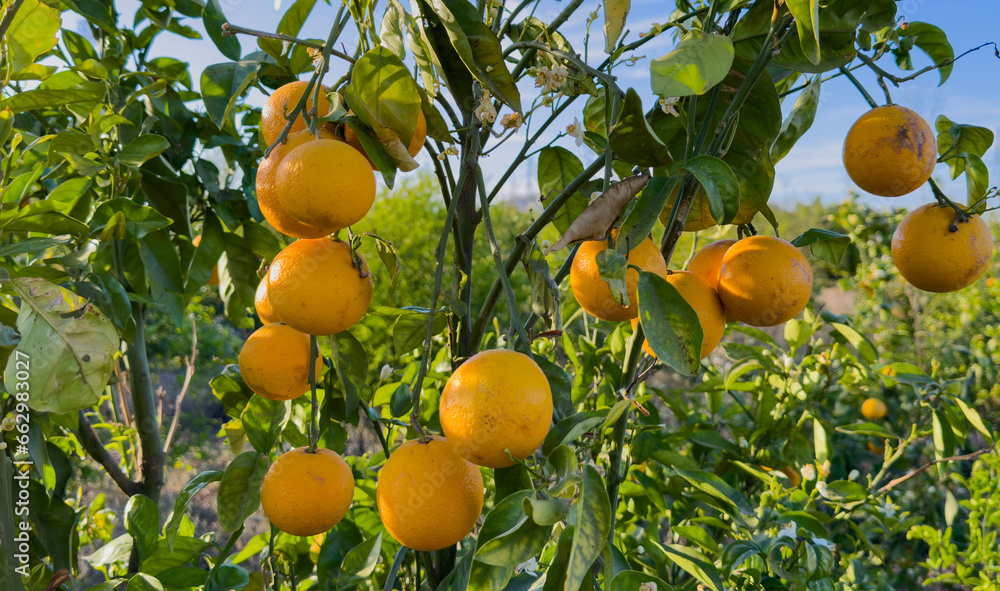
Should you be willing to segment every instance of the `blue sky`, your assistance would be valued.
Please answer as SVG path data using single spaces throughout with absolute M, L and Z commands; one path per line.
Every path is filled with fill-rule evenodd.
M 853 187 L 841 164 L 842 140 L 852 122 L 870 108 L 846 78 L 839 78 L 823 84 L 820 108 L 813 126 L 778 166 L 771 202 L 783 206 L 820 197 L 826 201 L 841 201 Z M 1000 134 L 1000 63 L 989 46 L 958 61 L 948 82 L 939 88 L 937 72 L 927 74 L 892 91 L 893 101 L 917 111 L 933 126 L 938 115 L 944 114 L 955 122 L 980 125 Z M 941 27 L 947 34 L 957 54 L 988 41 L 997 41 L 996 24 L 1000 18 L 1000 4 L 990 0 L 901 0 L 898 13 L 911 21 L 926 21 Z M 205 66 L 226 60 L 208 39 L 190 40 L 163 33 L 150 56 L 170 55 L 189 62 L 196 81 Z M 236 24 L 272 32 L 292 0 L 281 0 L 277 11 L 273 0 L 219 0 L 228 18 Z M 647 58 L 616 72 L 621 87 L 634 86 L 642 95 L 650 95 L 648 61 L 670 51 L 673 41 L 664 34 L 638 51 Z M 653 22 L 668 22 L 670 15 L 663 0 L 633 0 L 627 26 L 632 40 Z M 325 38 L 337 4 L 331 6 L 319 2 L 300 37 Z M 591 0 L 566 25 L 563 31 L 580 52 L 586 16 L 600 5 L 596 0 Z M 515 138 L 499 149 L 484 165 L 488 177 L 496 178 L 519 147 Z M 894 199 L 867 197 L 873 205 L 911 206 L 931 200 L 930 190 L 925 187 L 910 195 Z M 534 167 L 526 166 L 514 176 L 505 193 L 534 193 Z M 946 165 L 939 165 L 935 174 L 949 195 L 963 201 L 965 194 L 964 176 L 952 183 Z M 603 59 L 602 17 L 593 26 L 589 60 L 593 65 Z M 543 0 L 535 15 L 549 22 L 566 4 L 555 0 Z M 994 185 L 1000 177 L 1000 152 L 994 146 L 984 157 Z M 860 69 L 858 75 L 876 101 L 883 98 L 873 76 Z M 568 137 L 559 142 L 588 161 L 594 157 L 586 147 L 577 147 Z M 117 3 L 129 21 L 139 1 L 127 0 Z M 244 53 L 256 50 L 255 39 L 241 36 Z M 579 107 L 568 109 L 569 119 L 552 129 L 563 129 L 582 108 L 582 100 Z M 931 63 L 927 57 L 916 51 L 914 61 L 917 69 Z M 897 72 L 889 57 L 879 62 L 890 71 Z M 342 39 L 349 52 L 353 47 L 353 39 L 346 33 Z M 339 77 L 337 64 L 333 64 L 328 83 Z M 184 23 L 203 31 L 199 20 L 189 19 Z M 255 91 L 249 100 L 259 104 L 265 98 Z M 533 93 L 529 83 L 522 83 L 522 94 Z M 784 104 L 785 115 L 793 103 L 791 97 Z

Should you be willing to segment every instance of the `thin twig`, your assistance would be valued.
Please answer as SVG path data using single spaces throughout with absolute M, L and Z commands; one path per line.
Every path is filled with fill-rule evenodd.
M 900 484 L 916 476 L 937 464 L 946 462 L 972 460 L 978 458 L 979 456 L 992 451 L 990 447 L 967 454 L 949 457 L 934 460 L 902 476 L 892 480 L 875 492 L 876 497 L 880 495 Z
M 222 24 L 223 36 L 233 36 L 239 34 L 243 34 L 252 36 L 289 42 L 301 45 L 318 50 L 325 50 L 325 45 L 287 35 L 267 32 L 248 28 L 236 25 L 227 22 Z M 330 54 L 346 61 L 353 65 L 356 61 L 354 58 L 342 52 L 335 50 L 330 47 Z
M 164 445 L 164 452 L 169 451 L 178 423 L 181 412 L 181 407 L 184 399 L 189 389 L 195 370 L 195 363 L 198 353 L 197 329 L 194 314 L 190 316 L 192 323 L 192 350 L 191 355 L 185 358 L 185 377 L 180 391 L 175 400 L 174 415 Z

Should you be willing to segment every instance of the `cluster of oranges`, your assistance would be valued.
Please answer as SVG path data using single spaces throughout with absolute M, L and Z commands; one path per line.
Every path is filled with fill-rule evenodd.
M 913 286 L 925 291 L 940 293 L 957 291 L 970 285 L 985 272 L 992 254 L 993 239 L 988 227 L 980 216 L 958 211 L 946 205 L 931 203 L 913 210 L 900 223 L 893 236 L 891 252 L 894 263 L 902 276 Z M 843 152 L 844 165 L 850 177 L 862 189 L 877 196 L 896 197 L 910 193 L 929 180 L 937 161 L 937 144 L 933 131 L 926 121 L 910 109 L 897 105 L 889 105 L 872 109 L 857 120 L 846 137 Z
M 598 270 L 597 255 L 609 247 L 605 241 L 589 241 L 582 244 L 575 255 L 570 273 L 571 289 L 578 303 L 589 313 L 604 320 L 615 321 L 631 320 L 634 326 L 638 323 L 637 288 L 639 273 L 634 267 L 660 276 L 672 285 L 696 312 L 704 333 L 701 355 L 704 359 L 717 347 L 723 336 L 726 322 L 741 322 L 760 327 L 777 326 L 796 316 L 808 303 L 812 286 L 812 272 L 808 260 L 793 246 L 780 238 L 758 235 L 738 240 L 720 240 L 705 246 L 693 258 L 687 271 L 669 271 L 663 256 L 651 239 L 647 238 L 629 252 L 626 279 L 627 304 L 618 303 Z M 654 355 L 646 342 L 643 349 Z
M 351 327 L 365 315 L 372 296 L 373 284 L 364 259 L 347 244 L 328 236 L 361 220 L 373 204 L 376 188 L 372 165 L 355 134 L 344 128 L 342 140 L 336 128 L 322 127 L 312 133 L 301 118 L 292 122 L 290 135 L 260 163 L 257 178 L 258 201 L 265 218 L 278 230 L 297 239 L 276 256 L 256 292 L 255 309 L 264 326 L 250 336 L 239 355 L 241 373 L 248 386 L 263 399 L 285 401 L 303 395 L 324 366 L 320 357 L 314 360 L 309 335 L 334 335 Z M 405 442 L 393 452 L 380 470 L 376 493 L 378 509 L 387 530 L 406 547 L 421 551 L 437 550 L 456 543 L 472 531 L 482 510 L 485 489 L 479 467 L 507 467 L 535 452 L 549 431 L 553 409 L 551 390 L 543 372 L 529 356 L 506 349 L 479 353 L 460 366 L 449 379 L 441 397 L 439 413 L 444 437 L 423 437 Z M 261 486 L 261 504 L 268 519 L 282 531 L 299 536 L 313 536 L 328 531 L 346 515 L 354 496 L 354 476 L 348 463 L 331 449 L 296 448 L 283 454 L 270 466 Z M 278 140 L 291 112 L 307 87 L 303 82 L 283 86 L 270 97 L 262 113 L 261 133 L 268 144 Z M 426 129 L 422 114 L 409 151 L 413 157 L 422 146 Z M 323 114 L 330 108 L 323 88 L 315 112 Z

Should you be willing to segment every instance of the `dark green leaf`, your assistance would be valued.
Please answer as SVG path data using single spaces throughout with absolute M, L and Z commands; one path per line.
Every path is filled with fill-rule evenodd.
M 676 177 L 652 177 L 639 195 L 635 204 L 627 215 L 619 230 L 616 246 L 617 250 L 623 254 L 626 245 L 637 245 L 649 235 L 655 225 L 658 216 L 663 209 L 677 181 Z
M 589 576 L 591 567 L 603 551 L 614 518 L 604 481 L 593 464 L 587 464 L 583 469 L 583 479 L 579 497 L 576 503 L 576 520 L 569 560 L 567 567 L 565 589 L 577 590 L 583 581 Z
M 670 161 L 670 155 L 667 147 L 654 132 L 646 118 L 641 99 L 636 91 L 630 87 L 622 104 L 619 117 L 609 135 L 609 142 L 617 158 L 634 165 L 651 167 L 664 165 Z
M 684 375 L 695 375 L 700 367 L 701 351 L 704 334 L 698 315 L 676 288 L 664 279 L 652 273 L 642 272 L 638 280 L 639 317 L 646 341 L 656 354 L 658 359 Z
M 124 198 L 117 198 L 103 202 L 97 209 L 90 221 L 90 232 L 91 236 L 102 234 L 117 215 L 124 234 L 115 237 L 133 242 L 140 241 L 149 233 L 168 227 L 173 221 L 149 207 L 141 205 L 130 199 Z
M 595 257 L 600 278 L 606 282 L 615 301 L 621 306 L 635 306 L 636 302 L 630 302 L 626 282 L 628 263 L 627 258 L 616 250 L 606 249 L 599 252 Z
M 105 95 L 105 85 L 99 82 L 83 83 L 72 89 L 57 90 L 40 88 L 20 92 L 4 100 L 4 106 L 16 114 L 25 111 L 46 109 L 81 103 L 95 103 L 104 99 Z
M 377 535 L 371 537 L 350 550 L 344 558 L 342 565 L 341 573 L 367 579 L 373 573 L 378 562 L 382 545 L 382 535 L 380 531 Z
M 127 145 L 123 149 L 117 156 L 119 162 L 127 166 L 138 167 L 145 163 L 145 162 L 167 150 L 170 146 L 169 142 L 165 137 L 154 134 L 145 134 L 138 137 Z
M 574 414 L 560 421 L 551 428 L 542 445 L 542 454 L 547 456 L 560 446 L 574 441 L 585 433 L 601 425 L 607 415 L 607 411 L 595 410 Z
M 236 531 L 249 516 L 256 512 L 260 504 L 260 489 L 269 464 L 267 456 L 252 452 L 244 452 L 235 458 L 227 467 L 221 479 L 217 497 L 219 524 L 225 531 Z
M 726 162 L 718 158 L 708 155 L 699 155 L 685 162 L 682 168 L 692 173 L 703 187 L 709 204 L 709 210 L 713 218 L 720 224 L 729 224 L 739 212 L 740 206 L 740 188 L 738 179 Z
M 797 247 L 810 246 L 811 253 L 818 258 L 831 264 L 838 265 L 851 242 L 850 237 L 833 231 L 813 228 L 808 230 L 790 242 Z
M 187 482 L 178 494 L 175 500 L 172 513 L 165 527 L 165 538 L 170 545 L 176 536 L 183 519 L 185 511 L 193 497 L 210 484 L 221 480 L 223 472 L 218 470 L 209 470 L 200 473 Z
M 154 577 L 144 573 L 138 573 L 131 578 L 125 588 L 125 591 L 164 591 L 161 583 Z
M 912 39 L 913 43 L 930 57 L 934 64 L 945 64 L 938 68 L 940 78 L 939 87 L 949 78 L 953 68 L 951 61 L 955 58 L 954 51 L 944 31 L 937 26 L 923 22 L 915 21 L 909 23 L 905 29 L 901 27 L 896 31 L 901 40 Z M 897 55 L 897 64 L 903 69 L 913 69 L 908 53 L 903 57 Z
M 664 546 L 667 557 L 707 587 L 716 591 L 725 591 L 720 575 L 711 560 L 699 551 L 689 546 L 684 546 L 677 544 L 669 544 Z
M 241 61 L 210 65 L 202 72 L 200 87 L 202 96 L 208 116 L 221 130 L 231 118 L 237 100 L 247 89 L 253 81 L 261 67 L 261 62 L 245 60 Z
M 278 24 L 276 32 L 292 36 L 298 36 L 304 24 L 314 7 L 316 0 L 297 0 L 284 14 Z M 284 50 L 284 42 L 279 40 L 258 38 L 258 46 L 268 54 L 276 59 L 281 58 Z
M 242 423 L 248 440 L 257 452 L 267 455 L 276 444 L 281 433 L 291 414 L 291 401 L 275 401 L 266 399 L 255 395 L 250 401 L 242 415 Z
M 790 113 L 783 123 L 778 137 L 771 146 L 770 151 L 771 161 L 776 164 L 785 157 L 795 144 L 811 126 L 814 120 L 819 101 L 822 79 L 822 75 L 816 75 L 813 79 L 799 95 L 796 100 Z
M 818 28 L 820 5 L 819 0 L 786 0 L 786 5 L 794 17 L 801 49 L 807 59 L 814 64 L 818 64 L 821 58 L 820 49 L 820 32 Z
M 234 61 L 239 61 L 242 53 L 241 45 L 236 35 L 223 35 L 222 25 L 228 21 L 225 16 L 218 0 L 206 0 L 202 13 L 202 17 L 205 28 L 211 40 L 222 54 L 227 58 Z
M 250 580 L 249 572 L 241 566 L 230 564 L 222 564 L 217 567 L 214 573 L 205 588 L 205 591 L 233 591 L 243 589 L 249 584 Z
M 134 545 L 138 552 L 141 559 L 149 557 L 156 548 L 159 532 L 159 511 L 156 503 L 144 495 L 139 494 L 131 497 L 125 507 L 125 524 L 127 532 L 132 536 Z
M 522 563 L 539 553 L 549 538 L 552 528 L 539 525 L 525 513 L 523 505 L 525 500 L 531 498 L 532 492 L 528 489 L 508 496 L 487 513 L 482 527 L 479 531 L 475 559 L 488 565 L 512 567 Z
M 655 585 L 656 591 L 673 591 L 673 587 L 660 579 L 654 576 L 638 571 L 630 570 L 626 570 L 617 574 L 612 581 L 609 591 L 638 591 L 644 583 L 651 583 Z

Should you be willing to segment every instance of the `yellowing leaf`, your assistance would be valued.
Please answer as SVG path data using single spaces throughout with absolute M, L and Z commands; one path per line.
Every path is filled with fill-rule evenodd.
M 32 64 L 38 56 L 52 49 L 57 43 L 55 35 L 61 26 L 60 10 L 41 3 L 36 0 L 24 0 L 13 19 L 5 37 L 9 49 L 12 72 L 16 72 Z
M 615 50 L 616 44 L 624 29 L 627 16 L 630 9 L 630 0 L 607 0 L 604 4 L 606 48 L 607 53 L 612 54 Z
M 73 413 L 97 403 L 104 391 L 111 373 L 114 356 L 119 349 L 119 339 L 113 324 L 97 307 L 75 293 L 40 278 L 14 278 L 10 284 L 22 300 L 17 324 L 22 339 L 8 361 L 5 372 L 6 387 L 9 392 L 22 392 L 19 382 L 27 382 L 29 395 L 28 404 L 35 412 Z

